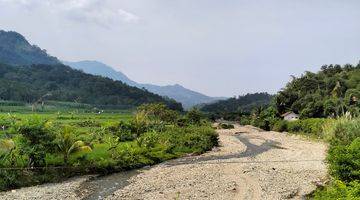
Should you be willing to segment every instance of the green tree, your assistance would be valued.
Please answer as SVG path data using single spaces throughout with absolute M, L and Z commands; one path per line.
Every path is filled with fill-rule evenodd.
M 87 153 L 92 151 L 91 147 L 87 145 L 82 141 L 81 140 L 75 141 L 74 136 L 74 132 L 71 126 L 65 126 L 60 133 L 58 133 L 56 140 L 56 142 L 58 149 L 63 156 L 63 160 L 65 165 L 68 165 L 69 158 L 71 154 L 77 153 L 79 152 L 83 153 Z

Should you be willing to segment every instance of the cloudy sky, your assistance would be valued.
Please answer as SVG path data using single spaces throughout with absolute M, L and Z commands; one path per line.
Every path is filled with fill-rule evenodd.
M 73 61 L 86 60 L 98 60 L 108 64 L 123 72 L 136 81 L 163 85 L 177 83 L 212 96 L 230 96 L 259 91 L 276 92 L 290 79 L 290 75 L 300 75 L 304 70 L 317 71 L 322 64 L 339 63 L 357 63 L 360 59 L 360 1 L 356 0 L 243 0 L 0 0 L 0 29 L 19 31 L 31 42 L 45 49 L 51 54 L 63 60 Z

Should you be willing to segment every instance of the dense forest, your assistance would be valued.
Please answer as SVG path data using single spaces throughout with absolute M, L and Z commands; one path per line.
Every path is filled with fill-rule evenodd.
M 33 103 L 39 100 L 51 100 L 84 103 L 98 105 L 116 105 L 137 106 L 144 103 L 159 102 L 167 104 L 171 109 L 182 110 L 181 104 L 169 99 L 165 99 L 158 95 L 139 89 L 135 87 L 131 87 L 119 81 L 115 81 L 111 79 L 87 74 L 64 65 L 42 65 L 20 66 L 13 66 L 0 64 L 0 100 L 7 100 L 20 101 Z
M 34 45 L 29 44 L 29 43 L 21 34 L 14 32 L 10 31 L 8 32 L 0 30 L 0 63 L 4 63 L 12 65 L 18 65 L 41 64 L 47 64 L 51 65 L 60 63 L 58 59 L 47 54 L 47 52 Z
M 282 114 L 288 111 L 292 111 L 300 114 L 301 118 L 316 118 L 341 116 L 348 112 L 350 114 L 355 115 L 359 115 L 360 104 L 359 100 L 360 96 L 360 64 L 355 66 L 353 65 L 347 64 L 343 66 L 337 65 L 324 65 L 318 73 L 307 72 L 299 77 L 293 77 L 293 80 L 287 84 L 285 88 L 279 92 L 275 99 L 275 106 L 279 114 Z
M 260 107 L 268 106 L 270 103 L 273 96 L 267 93 L 256 93 L 252 94 L 248 94 L 241 96 L 236 97 L 225 100 L 221 100 L 217 102 L 210 104 L 204 105 L 201 109 L 203 112 L 215 114 L 226 118 L 225 115 L 235 115 L 250 114 L 253 109 Z

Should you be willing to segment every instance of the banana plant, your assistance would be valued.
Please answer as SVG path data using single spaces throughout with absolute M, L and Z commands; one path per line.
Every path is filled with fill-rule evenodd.
M 62 154 L 63 156 L 63 160 L 65 165 L 68 165 L 69 158 L 71 154 L 77 153 L 79 152 L 84 153 L 88 153 L 92 151 L 91 147 L 85 144 L 85 142 L 78 140 L 80 141 L 75 141 L 73 137 L 73 132 L 71 127 L 64 127 L 62 131 L 60 133 L 57 140 L 57 145 L 59 150 Z

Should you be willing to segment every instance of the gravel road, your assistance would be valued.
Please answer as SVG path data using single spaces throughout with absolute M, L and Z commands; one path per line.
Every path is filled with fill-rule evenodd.
M 155 199 L 263 199 L 302 199 L 316 188 L 316 184 L 323 182 L 327 175 L 326 165 L 324 162 L 326 154 L 326 144 L 307 140 L 300 137 L 276 132 L 265 132 L 249 126 L 243 127 L 238 126 L 231 130 L 218 130 L 220 141 L 220 146 L 212 151 L 199 156 L 187 157 L 166 162 L 147 169 L 137 171 L 123 180 L 118 179 L 116 184 L 122 187 L 114 187 L 111 193 L 106 194 L 106 199 L 144 199 L 148 200 Z M 80 177 L 63 183 L 49 184 L 0 193 L 0 199 L 98 199 L 97 193 L 92 195 L 83 185 L 97 184 L 96 179 L 90 180 L 86 177 Z M 116 175 L 109 176 L 109 180 L 114 180 L 114 176 L 120 176 Z M 100 185 L 104 186 L 102 181 Z

